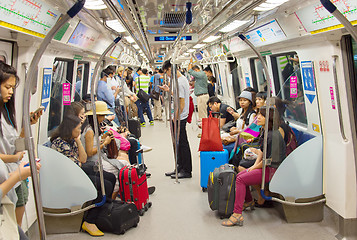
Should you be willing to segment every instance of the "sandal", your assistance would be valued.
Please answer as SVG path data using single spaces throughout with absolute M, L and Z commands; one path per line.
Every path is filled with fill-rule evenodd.
M 222 226 L 229 227 L 236 226 L 234 225 L 243 226 L 243 222 L 244 220 L 242 215 L 239 216 L 241 217 L 236 217 L 232 214 L 228 220 L 223 222 L 222 221 Z
M 243 211 L 248 210 L 246 209 L 250 208 L 250 210 L 254 210 L 256 205 L 256 203 L 253 199 L 252 201 L 248 203 L 244 203 L 243 207 Z

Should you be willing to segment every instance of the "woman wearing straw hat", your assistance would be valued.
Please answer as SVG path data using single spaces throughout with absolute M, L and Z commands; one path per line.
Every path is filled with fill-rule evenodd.
M 96 162 L 98 160 L 97 145 L 97 140 L 94 135 L 94 123 L 93 112 L 92 110 L 85 113 L 88 117 L 88 122 L 85 123 L 84 129 L 81 138 L 84 147 L 88 157 L 87 161 L 92 162 Z M 106 115 L 111 113 L 107 107 L 106 103 L 102 101 L 96 101 L 96 107 L 97 121 L 99 129 L 98 130 L 100 134 L 101 138 L 100 149 L 104 149 L 113 139 L 113 132 L 109 130 L 104 133 L 100 127 L 100 123 L 104 121 Z M 120 151 L 117 159 L 109 159 L 104 151 L 101 152 L 103 167 L 105 171 L 115 174 L 114 175 L 118 178 L 119 169 L 130 164 L 129 159 L 127 153 Z M 119 183 L 117 178 L 113 193 L 113 198 L 115 198 L 119 189 Z

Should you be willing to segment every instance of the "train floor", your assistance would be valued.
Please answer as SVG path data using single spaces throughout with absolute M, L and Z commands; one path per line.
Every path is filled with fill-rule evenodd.
M 156 192 L 149 197 L 153 205 L 140 220 L 138 227 L 131 229 L 123 235 L 116 235 L 107 233 L 100 239 L 146 239 L 150 240 L 159 239 L 181 240 L 206 239 L 257 239 L 274 240 L 278 239 L 333 240 L 337 234 L 336 219 L 325 206 L 324 221 L 316 223 L 308 223 L 288 224 L 275 208 L 265 209 L 260 209 L 244 212 L 244 227 L 237 226 L 228 228 L 221 226 L 222 220 L 208 207 L 207 193 L 201 192 L 199 169 L 199 154 L 198 149 L 199 141 L 197 137 L 199 130 L 195 124 L 188 124 L 187 129 L 193 160 L 193 177 L 189 179 L 182 179 L 179 184 L 175 184 L 173 179 L 165 176 L 164 172 L 174 170 L 174 162 L 171 138 L 168 128 L 164 122 L 155 122 L 154 126 L 149 125 L 142 129 L 142 144 L 152 147 L 152 151 L 145 153 L 144 158 L 149 171 L 152 175 L 148 180 L 149 185 L 156 185 Z M 48 235 L 46 239 L 55 240 L 64 239 L 83 240 L 92 238 L 86 233 L 81 232 L 73 234 L 62 234 Z

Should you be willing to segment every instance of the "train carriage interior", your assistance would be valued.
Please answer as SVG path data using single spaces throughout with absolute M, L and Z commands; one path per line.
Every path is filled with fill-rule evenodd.
M 0 224 L 0 240 L 27 239 L 90 239 L 97 234 L 103 239 L 263 239 L 357 239 L 357 27 L 357 0 L 69 0 L 0 0 L 0 141 L 0 159 L 6 164 L 0 164 L 0 192 L 17 170 L 21 181 L 21 170 L 30 169 L 25 191 L 16 185 L 17 202 L 28 190 L 28 197 L 20 219 L 17 205 L 4 202 L 16 188 L 3 195 L 0 214 L 5 224 Z M 108 230 L 109 224 L 119 225 L 110 215 L 103 216 L 105 208 L 114 203 L 134 206 L 136 214 L 140 214 L 140 221 L 120 233 Z M 133 188 L 145 189 L 146 202 L 139 204 Z M 221 171 L 233 175 L 227 189 Z M 2 210 L 11 205 L 14 217 L 5 216 Z M 133 182 L 132 171 L 145 181 L 141 184 Z M 8 127 L 15 131 L 16 141 L 8 138 Z M 6 160 L 24 151 L 22 159 Z M 116 156 L 110 158 L 109 145 L 115 148 Z M 78 114 L 75 106 L 79 101 L 84 113 Z M 7 86 L 13 75 L 18 83 Z M 99 223 L 99 216 L 108 220 L 106 224 Z M 16 74 L 6 72 L 8 68 L 16 70 Z M 123 130 L 124 126 L 131 130 L 129 135 Z M 248 167 L 243 166 L 242 160 L 250 163 Z M 79 136 L 74 133 L 80 124 Z M 219 150 L 209 143 L 218 143 Z M 263 105 L 258 106 L 259 99 L 263 99 Z M 227 193 L 223 201 L 221 192 Z M 58 138 L 63 145 L 56 145 Z M 23 167 L 20 162 L 30 163 Z M 124 219 L 124 213 L 117 217 Z M 99 232 L 90 229 L 94 226 Z

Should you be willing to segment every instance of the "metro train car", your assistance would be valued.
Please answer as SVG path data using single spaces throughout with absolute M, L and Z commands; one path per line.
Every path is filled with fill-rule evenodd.
M 32 174 L 27 180 L 29 194 L 20 226 L 25 234 L 13 233 L 10 237 L 9 221 L 15 222 L 3 213 L 5 196 L 2 200 L 0 215 L 5 224 L 0 224 L 0 239 L 88 239 L 97 235 L 83 225 L 90 208 L 100 211 L 111 196 L 102 197 L 101 203 L 91 204 L 98 194 L 104 194 L 76 164 L 50 147 L 50 140 L 66 117 L 68 106 L 81 100 L 88 115 L 100 116 L 100 107 L 92 101 L 97 97 L 101 100 L 98 83 L 103 78 L 119 79 L 134 92 L 129 98 L 124 97 L 124 86 L 112 89 L 115 93 L 112 98 L 122 99 L 119 105 L 106 104 L 121 124 L 130 128 L 130 121 L 137 122 L 142 136 L 134 134 L 139 145 L 147 146 L 137 159 L 144 161 L 147 168 L 147 184 L 157 189 L 149 197 L 152 207 L 142 206 L 143 210 L 139 223 L 122 235 L 98 227 L 103 239 L 232 239 L 357 239 L 357 109 L 357 27 L 357 0 L 307 0 L 303 1 L 281 0 L 124 0 L 0 0 L 0 66 L 10 66 L 17 70 L 18 81 L 9 98 L 4 97 L 7 79 L 0 67 L 1 95 L 1 126 L 14 125 L 9 119 L 16 119 L 17 130 L 16 142 L 5 138 L 6 134 L 1 129 L 0 157 L 10 153 L 2 152 L 8 141 L 13 145 L 12 154 L 25 151 L 22 162 L 29 162 Z M 206 190 L 200 184 L 204 162 L 198 151 L 202 134 L 199 98 L 209 93 L 196 94 L 191 66 L 197 66 L 200 73 L 208 69 L 212 71 L 214 95 L 224 104 L 239 112 L 241 93 L 247 91 L 266 94 L 268 107 L 275 96 L 283 101 L 281 117 L 290 128 L 297 144 L 259 191 L 253 187 L 249 189 L 255 198 L 262 194 L 266 204 L 246 202 L 244 210 L 238 218 L 229 215 L 223 220 L 210 207 Z M 146 106 L 136 103 L 141 81 L 155 75 L 157 69 L 162 69 L 159 77 L 167 87 L 166 91 L 161 91 L 159 115 L 150 116 L 155 110 L 153 97 Z M 187 81 L 194 106 L 192 120 L 188 125 L 177 124 L 179 115 L 189 105 L 182 106 L 182 84 L 178 82 L 182 77 Z M 192 173 L 179 178 L 180 173 L 164 174 L 180 167 L 177 162 L 182 156 L 181 137 L 187 133 L 189 147 L 184 154 L 192 155 Z M 14 118 L 10 117 L 6 104 L 11 98 L 15 99 Z M 29 113 L 37 110 L 42 113 L 35 124 L 30 125 Z M 264 145 L 262 149 L 264 167 L 270 163 Z M 7 167 L 0 179 L 4 182 L 11 170 Z M 101 163 L 94 168 L 98 178 L 103 168 Z M 237 215 L 237 197 L 241 189 L 236 189 L 234 211 Z M 36 159 L 42 165 L 38 175 L 36 169 Z M 170 71 L 162 67 L 167 63 L 171 64 Z M 124 191 L 113 197 L 117 202 Z M 147 112 L 136 117 L 135 111 Z M 149 125 L 141 118 L 149 119 Z

